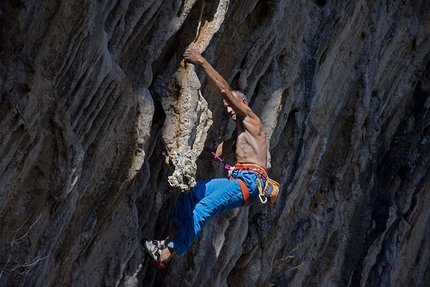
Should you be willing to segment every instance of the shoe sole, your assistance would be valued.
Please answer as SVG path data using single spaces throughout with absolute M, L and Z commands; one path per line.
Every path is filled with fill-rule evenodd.
M 152 262 L 154 266 L 161 270 L 166 268 L 168 266 L 160 262 L 153 259 L 151 259 Z

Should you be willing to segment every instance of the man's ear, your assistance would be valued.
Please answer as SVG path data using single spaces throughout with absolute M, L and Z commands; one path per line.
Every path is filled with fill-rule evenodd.
M 248 105 L 247 100 L 245 97 L 243 100 L 242 98 L 242 102 L 247 105 Z

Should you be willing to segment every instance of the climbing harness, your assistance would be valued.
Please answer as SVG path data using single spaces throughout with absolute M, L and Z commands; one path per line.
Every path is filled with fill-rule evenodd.
M 274 204 L 277 198 L 279 191 L 280 186 L 279 183 L 269 178 L 268 175 L 267 169 L 257 165 L 253 164 L 245 164 L 237 163 L 233 166 L 231 166 L 225 162 L 213 151 L 206 146 L 205 145 L 205 149 L 209 151 L 213 154 L 216 159 L 223 163 L 226 170 L 230 179 L 234 179 L 232 176 L 232 172 L 235 170 L 247 170 L 257 175 L 257 182 L 259 193 L 258 197 L 263 204 L 269 200 L 271 204 Z M 245 183 L 240 179 L 236 179 L 239 183 L 243 195 L 244 201 L 243 207 L 247 205 L 252 201 L 254 201 L 254 199 L 251 200 L 249 191 Z M 263 179 L 265 183 L 264 188 L 262 185 L 260 179 Z
M 259 193 L 258 197 L 263 204 L 269 200 L 271 204 L 274 204 L 277 198 L 279 191 L 279 187 L 280 187 L 279 183 L 268 177 L 268 174 L 266 169 L 257 165 L 252 164 L 248 164 L 244 165 L 239 163 L 235 163 L 234 169 L 243 170 L 247 170 L 256 174 L 258 179 L 257 182 Z M 260 179 L 262 178 L 265 183 L 264 188 L 262 185 Z
M 275 203 L 279 192 L 280 187 L 279 183 L 274 180 L 267 178 L 265 182 L 265 185 L 263 189 L 259 180 L 258 182 L 259 194 L 260 201 L 263 203 L 266 203 L 268 199 L 269 201 L 270 199 L 270 203 L 273 204 Z

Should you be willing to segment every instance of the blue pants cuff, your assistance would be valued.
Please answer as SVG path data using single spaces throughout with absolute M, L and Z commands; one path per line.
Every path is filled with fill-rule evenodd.
M 169 242 L 168 247 L 174 249 L 177 253 L 179 256 L 183 256 L 186 252 L 187 250 L 182 249 L 178 246 L 173 243 L 175 242 Z

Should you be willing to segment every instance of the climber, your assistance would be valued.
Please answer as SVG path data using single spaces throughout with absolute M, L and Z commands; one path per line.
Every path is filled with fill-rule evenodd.
M 166 264 L 176 253 L 180 256 L 184 255 L 210 218 L 240 206 L 251 205 L 257 202 L 259 191 L 257 185 L 258 180 L 264 187 L 264 182 L 267 175 L 267 156 L 266 139 L 262 123 L 249 107 L 245 95 L 238 91 L 232 91 L 227 83 L 222 77 L 201 55 L 197 50 L 191 48 L 185 51 L 184 56 L 185 62 L 201 66 L 211 86 L 222 98 L 227 112 L 236 123 L 236 127 L 231 138 L 219 144 L 214 152 L 217 157 L 224 157 L 235 154 L 236 162 L 229 178 L 218 178 L 199 182 L 189 193 L 181 193 L 178 199 L 172 220 L 172 225 L 168 237 L 164 240 L 153 240 L 143 239 L 142 243 L 157 267 L 164 268 Z M 204 150 L 198 159 L 211 160 L 216 160 L 214 155 L 209 150 Z

